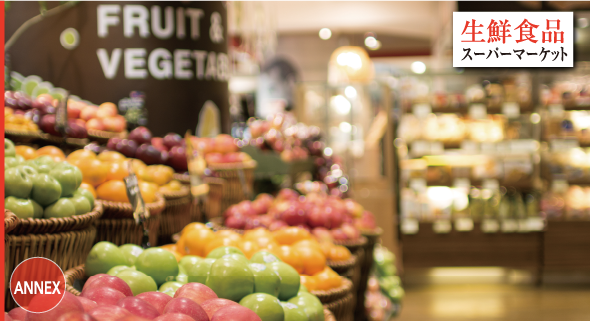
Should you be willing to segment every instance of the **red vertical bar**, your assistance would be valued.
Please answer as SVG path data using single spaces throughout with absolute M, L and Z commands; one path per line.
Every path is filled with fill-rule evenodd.
M 1 224 L 2 236 L 1 235 L 2 242 L 0 246 L 0 257 L 2 260 L 1 268 L 0 269 L 2 277 L 1 283 L 2 285 L 0 297 L 1 299 L 2 311 L 5 311 L 5 290 L 4 283 L 5 267 L 5 243 L 4 241 L 5 237 L 4 224 Z M 5 29 L 5 2 L 0 0 L 0 45 L 2 49 L 2 53 L 0 56 L 0 64 L 4 69 L 5 61 L 4 45 Z M 0 194 L 3 197 L 0 197 L 0 203 L 4 209 L 4 170 L 2 170 L 0 176 L 1 174 Z M 0 113 L 0 125 L 2 128 L 2 138 L 4 138 L 4 112 Z M 2 160 L 4 157 L 4 139 L 2 139 L 2 146 L 1 150 Z M 2 77 L 1 83 L 3 90 L 4 88 L 5 77 Z M 4 99 L 2 99 L 2 105 L 4 108 Z

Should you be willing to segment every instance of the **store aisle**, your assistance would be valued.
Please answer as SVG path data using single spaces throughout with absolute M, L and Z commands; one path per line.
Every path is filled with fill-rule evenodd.
M 538 321 L 575 321 L 590 320 L 590 287 L 558 287 L 554 286 L 538 288 L 530 286 L 498 285 L 488 285 L 438 285 L 406 288 L 406 293 L 399 321 L 463 321 L 467 320 Z

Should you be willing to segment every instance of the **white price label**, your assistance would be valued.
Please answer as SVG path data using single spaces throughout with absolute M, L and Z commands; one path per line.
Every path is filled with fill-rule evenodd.
M 431 106 L 428 104 L 415 104 L 413 107 L 413 114 L 418 118 L 426 118 L 432 111 Z
M 419 230 L 419 223 L 418 221 L 414 219 L 410 219 L 406 218 L 401 221 L 401 229 L 402 233 L 407 234 L 416 234 Z
M 487 110 L 485 105 L 483 104 L 471 104 L 469 108 L 469 114 L 470 118 L 475 119 L 486 119 L 487 117 Z
M 501 230 L 504 232 L 514 232 L 518 230 L 519 226 L 518 221 L 513 219 L 506 219 L 501 222 Z
M 433 229 L 435 233 L 448 233 L 451 231 L 452 227 L 450 220 L 435 220 L 433 224 Z
M 494 233 L 499 231 L 500 226 L 498 221 L 494 219 L 484 219 L 483 221 L 482 219 L 481 227 L 482 231 L 486 233 Z
M 473 230 L 473 220 L 470 218 L 458 218 L 455 222 L 455 229 L 458 231 L 469 231 Z
M 518 118 L 520 115 L 520 107 L 518 103 L 516 102 L 504 102 L 502 106 L 502 113 L 508 118 Z

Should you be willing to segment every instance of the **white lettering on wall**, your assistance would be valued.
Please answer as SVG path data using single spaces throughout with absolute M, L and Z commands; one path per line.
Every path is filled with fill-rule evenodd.
M 102 69 L 104 74 L 107 79 L 111 79 L 115 78 L 121 58 L 122 50 L 119 48 L 114 49 L 111 56 L 111 59 L 109 59 L 107 50 L 103 48 L 99 48 L 97 51 L 97 55 Z
M 196 61 L 196 76 L 198 80 L 203 79 L 204 75 L 204 65 L 205 59 L 207 55 L 207 52 L 203 50 L 194 50 L 193 53 L 193 57 Z
M 224 81 L 228 79 L 229 79 L 228 71 L 229 63 L 229 59 L 226 53 L 219 53 L 217 56 L 217 80 L 220 81 Z
M 199 29 L 200 18 L 204 15 L 204 11 L 202 9 L 190 8 L 186 8 L 186 13 L 189 18 L 190 18 L 191 26 L 191 37 L 194 41 L 195 40 L 199 39 L 200 35 L 200 27 Z
M 171 53 L 167 49 L 161 48 L 157 48 L 150 53 L 148 60 L 148 69 L 150 73 L 154 78 L 159 79 L 171 79 L 173 74 L 172 69 Z
M 205 74 L 205 78 L 209 80 L 209 79 L 213 80 L 215 79 L 217 75 L 216 68 L 216 56 L 215 52 L 211 52 L 208 54 L 207 61 L 206 70 Z
M 147 38 L 150 34 L 148 25 L 149 13 L 148 9 L 144 6 L 140 5 L 124 5 L 124 33 L 125 37 L 130 38 L 134 36 L 134 31 L 136 27 L 139 29 L 139 35 L 143 38 Z
M 191 66 L 190 54 L 190 50 L 182 49 L 178 49 L 174 51 L 175 79 L 189 79 L 193 77 L 193 72 L 189 69 Z
M 151 24 L 152 32 L 157 38 L 162 39 L 168 39 L 173 35 L 174 31 L 174 8 L 169 6 L 165 8 L 165 19 L 164 17 L 165 27 L 163 28 L 160 26 L 162 25 L 161 18 L 161 8 L 158 6 L 152 6 L 151 11 Z
M 108 37 L 108 26 L 115 26 L 119 24 L 119 17 L 117 16 L 120 12 L 120 5 L 112 5 L 102 4 L 98 5 L 97 12 L 97 23 L 98 37 L 103 38 Z
M 177 32 L 177 38 L 180 39 L 184 39 L 186 35 L 185 26 L 185 17 L 184 8 L 180 7 L 178 7 L 176 11 Z
M 125 58 L 124 56 L 125 64 L 125 77 L 128 79 L 145 79 L 147 76 L 147 72 L 144 68 L 146 64 L 145 59 L 146 53 L 146 49 L 142 48 L 129 48 L 125 50 Z

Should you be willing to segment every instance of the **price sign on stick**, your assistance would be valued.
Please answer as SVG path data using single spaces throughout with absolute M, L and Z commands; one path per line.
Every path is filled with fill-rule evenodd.
M 139 189 L 137 176 L 133 172 L 131 165 L 131 162 L 128 162 L 128 170 L 130 174 L 124 180 L 128 197 L 133 209 L 133 215 L 137 225 L 141 224 L 143 228 L 142 247 L 147 248 L 151 246 L 149 242 L 149 231 L 147 227 L 147 220 L 149 217 L 149 211 L 146 206 Z
M 69 92 L 66 92 L 66 95 L 60 100 L 56 110 L 56 126 L 59 133 L 64 137 L 66 136 L 68 129 L 68 117 L 67 106 L 69 98 Z

